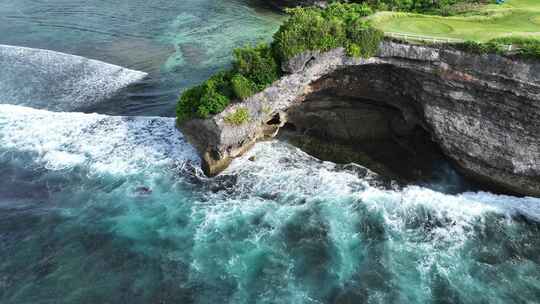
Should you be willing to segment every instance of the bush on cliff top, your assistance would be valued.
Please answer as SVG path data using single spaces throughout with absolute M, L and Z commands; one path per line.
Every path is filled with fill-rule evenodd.
M 269 45 L 261 44 L 254 47 L 249 46 L 237 49 L 234 52 L 233 69 L 225 72 L 221 72 L 211 77 L 200 85 L 196 86 L 185 91 L 181 96 L 176 109 L 177 118 L 179 122 L 194 118 L 207 118 L 212 115 L 222 112 L 230 103 L 234 99 L 244 99 L 265 88 L 280 77 L 278 64 Z
M 379 45 L 384 36 L 383 32 L 370 26 L 364 22 L 360 20 L 352 21 L 348 28 L 347 33 L 349 40 L 346 45 L 347 51 L 349 56 L 366 58 L 371 57 L 378 51 Z
M 503 55 L 507 54 L 509 46 L 512 46 L 516 56 L 523 58 L 536 59 L 540 59 L 540 40 L 534 38 L 522 37 L 504 37 L 491 40 L 485 43 L 480 43 L 472 41 L 468 41 L 461 43 L 453 44 L 454 47 L 460 50 L 476 54 L 496 54 Z
M 380 10 L 403 11 L 422 13 L 431 13 L 443 15 L 451 15 L 475 5 L 486 3 L 494 3 L 494 0 L 354 0 L 351 2 L 357 2 L 366 3 Z
M 209 117 L 211 115 L 219 113 L 225 109 L 229 105 L 232 91 L 229 84 L 231 76 L 231 72 L 219 72 L 200 85 L 191 88 L 185 91 L 182 95 L 176 109 L 177 119 L 180 121 L 186 120 L 194 117 L 205 118 Z
M 504 53 L 504 49 L 502 45 L 496 43 L 490 42 L 483 43 L 472 41 L 466 41 L 464 42 L 456 43 L 452 45 L 454 47 L 465 52 L 476 54 L 490 54 L 488 53 L 500 54 Z
M 249 46 L 242 48 L 234 49 L 234 61 L 233 63 L 234 69 L 238 74 L 243 76 L 255 84 L 258 90 L 262 90 L 279 78 L 280 74 L 280 70 L 278 62 L 274 57 L 272 50 L 268 44 L 260 44 L 254 47 Z
M 368 21 L 361 19 L 373 13 L 369 6 L 362 4 L 332 3 L 326 9 L 322 9 L 313 7 L 292 9 L 288 11 L 290 17 L 280 28 L 274 36 L 274 41 L 271 45 L 263 44 L 241 48 L 234 50 L 233 68 L 229 71 L 218 73 L 200 85 L 187 90 L 181 96 L 176 109 L 178 122 L 194 118 L 207 118 L 223 111 L 233 99 L 244 99 L 265 89 L 281 76 L 281 63 L 300 53 L 311 50 L 324 51 L 339 47 L 344 47 L 350 56 L 361 57 L 369 57 L 374 55 L 383 37 L 382 32 L 370 26 Z
M 244 99 L 253 95 L 257 90 L 255 83 L 248 79 L 242 75 L 238 74 L 236 74 L 231 80 L 231 84 L 234 92 L 237 97 L 241 99 Z
M 540 59 L 540 40 L 536 38 L 524 37 L 504 37 L 500 38 L 496 38 L 490 42 L 505 45 L 511 45 L 517 48 L 517 56 L 524 58 L 536 59 Z
M 333 3 L 325 9 L 313 7 L 291 9 L 287 11 L 291 16 L 280 28 L 274 36 L 274 48 L 281 61 L 287 60 L 301 53 L 311 50 L 326 51 L 339 47 L 347 48 L 349 55 L 367 57 L 372 56 L 376 50 L 384 34 L 369 25 L 368 21 L 361 19 L 373 13 L 370 7 L 364 4 Z

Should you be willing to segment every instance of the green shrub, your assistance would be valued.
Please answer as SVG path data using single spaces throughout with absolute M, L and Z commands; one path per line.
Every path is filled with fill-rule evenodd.
M 278 79 L 281 75 L 281 62 L 308 50 L 326 51 L 339 47 L 345 47 L 349 55 L 359 57 L 368 57 L 374 55 L 383 36 L 381 32 L 371 27 L 367 21 L 360 19 L 373 13 L 370 7 L 364 4 L 332 3 L 325 9 L 310 7 L 289 10 L 290 18 L 283 24 L 275 35 L 273 45 L 261 44 L 239 48 L 234 50 L 233 70 L 217 73 L 200 85 L 187 90 L 182 95 L 178 103 L 176 113 L 179 122 L 193 118 L 207 118 L 212 115 L 222 112 L 234 99 L 244 99 L 264 89 Z M 229 122 L 237 124 L 249 119 L 248 111 L 240 109 L 225 119 Z
M 511 45 L 517 48 L 517 55 L 520 57 L 534 59 L 540 59 L 540 40 L 536 38 L 524 37 L 504 37 L 500 38 L 497 38 L 490 41 L 490 42 L 504 45 Z
M 347 46 L 348 55 L 350 56 L 367 58 L 375 55 L 379 48 L 380 43 L 384 36 L 384 32 L 372 27 L 365 21 L 358 19 L 350 23 L 347 31 L 347 35 L 349 39 L 349 43 Z
M 309 50 L 326 51 L 339 47 L 344 47 L 348 49 L 348 53 L 360 56 L 368 56 L 374 53 L 374 48 L 378 47 L 379 43 L 383 36 L 382 32 L 371 27 L 367 21 L 360 20 L 374 12 L 366 4 L 332 3 L 325 9 L 321 9 L 312 7 L 287 10 L 291 16 L 280 28 L 274 36 L 274 49 L 280 60 L 287 60 L 294 56 Z
M 233 97 L 233 92 L 230 86 L 230 72 L 221 72 L 216 74 L 200 85 L 186 90 L 182 95 L 177 105 L 176 113 L 178 121 L 182 121 L 197 117 L 200 118 L 206 118 L 214 114 L 220 113 L 229 105 L 231 97 Z
M 256 85 L 260 91 L 278 79 L 280 75 L 279 71 L 280 71 L 279 65 L 274 56 L 272 50 L 268 44 L 258 44 L 257 46 L 253 47 L 248 46 L 243 48 L 234 49 L 234 59 L 233 64 L 235 72 L 243 76 Z
M 347 51 L 347 55 L 351 57 L 357 57 L 357 58 L 362 56 L 362 50 L 360 46 L 355 43 L 348 43 L 346 51 Z
M 508 54 L 508 47 L 512 46 L 515 51 L 515 55 L 522 58 L 536 59 L 540 59 L 540 40 L 534 38 L 522 37 L 503 37 L 499 38 L 493 39 L 485 43 L 480 43 L 472 41 L 468 41 L 463 43 L 453 44 L 454 48 L 468 52 L 478 54 L 498 54 L 503 55 Z
M 243 107 L 240 107 L 233 112 L 224 117 L 224 119 L 227 123 L 235 125 L 240 125 L 244 123 L 249 121 L 250 117 L 249 113 L 247 108 Z
M 202 86 L 195 86 L 184 91 L 180 98 L 179 102 L 177 103 L 176 112 L 177 119 L 179 122 L 187 120 L 193 117 L 199 104 L 202 93 Z
M 222 95 L 227 97 L 231 99 L 235 98 L 234 93 L 230 84 L 231 79 L 234 74 L 234 71 L 228 70 L 226 71 L 222 71 L 215 74 L 208 79 L 205 83 L 208 87 Z
M 280 71 L 279 64 L 276 60 L 270 46 L 266 44 L 260 44 L 254 47 L 247 46 L 247 47 L 235 49 L 234 54 L 233 69 L 229 71 L 221 72 L 214 75 L 200 85 L 187 90 L 182 95 L 178 103 L 176 113 L 179 122 L 193 118 L 207 118 L 212 115 L 222 112 L 230 103 L 234 98 L 244 99 L 262 90 L 272 83 L 280 77 Z
M 373 14 L 373 11 L 369 5 L 364 4 L 360 4 L 338 3 L 336 2 L 329 5 L 326 9 L 322 10 L 321 14 L 325 19 L 334 18 L 338 18 L 343 20 L 347 23 L 354 21 L 362 17 L 365 17 Z
M 314 8 L 298 8 L 287 11 L 292 15 L 280 28 L 274 36 L 274 48 L 281 61 L 282 60 L 286 60 L 307 50 L 314 49 L 316 44 L 323 44 L 319 41 L 324 37 L 322 34 L 325 21 L 321 15 L 319 10 Z M 332 40 L 331 38 L 326 40 Z
M 537 44 L 531 44 L 521 45 L 521 49 L 518 50 L 518 55 L 525 58 L 536 59 L 540 59 L 540 43 L 535 43 Z
M 463 6 L 468 7 L 484 3 L 494 3 L 494 0 L 355 0 L 352 2 L 359 2 L 366 3 L 377 9 L 382 10 L 407 11 L 421 13 L 429 13 L 443 15 L 452 15 L 456 10 L 458 13 Z
M 209 115 L 213 114 L 217 114 L 223 111 L 227 107 L 230 102 L 230 99 L 214 90 L 209 89 L 202 95 L 200 99 L 200 103 L 197 108 L 197 116 L 201 118 L 208 118 Z
M 471 53 L 478 54 L 504 54 L 504 45 L 495 42 L 481 43 L 473 41 L 467 41 L 451 45 L 459 50 Z
M 240 74 L 236 74 L 231 80 L 232 87 L 235 94 L 238 98 L 243 99 L 244 99 L 253 95 L 256 91 L 256 86 L 253 82 L 242 75 Z

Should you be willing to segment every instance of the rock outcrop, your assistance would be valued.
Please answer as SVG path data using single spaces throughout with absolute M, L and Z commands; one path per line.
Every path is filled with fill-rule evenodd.
M 242 154 L 258 140 L 274 136 L 285 123 L 321 136 L 355 144 L 367 140 L 391 136 L 405 138 L 413 129 L 421 128 L 465 174 L 508 190 L 526 195 L 540 196 L 540 63 L 526 61 L 494 55 L 474 55 L 447 48 L 411 45 L 384 41 L 375 57 L 364 59 L 347 57 L 343 49 L 336 49 L 325 53 L 313 52 L 303 54 L 292 59 L 282 68 L 290 74 L 275 82 L 272 86 L 240 103 L 233 104 L 222 113 L 206 120 L 192 120 L 180 125 L 181 130 L 201 154 L 206 174 L 214 175 L 225 169 L 232 159 Z M 251 121 L 239 126 L 229 125 L 223 118 L 239 107 L 248 108 Z M 334 101 L 317 104 L 317 95 L 334 96 Z M 384 109 L 379 114 L 371 115 L 378 109 Z

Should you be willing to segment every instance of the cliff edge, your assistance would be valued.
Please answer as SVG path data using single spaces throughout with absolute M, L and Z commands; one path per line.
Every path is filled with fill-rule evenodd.
M 259 140 L 275 136 L 285 124 L 316 134 L 354 144 L 381 136 L 403 137 L 417 127 L 428 132 L 430 138 L 463 172 L 472 177 L 524 195 L 540 196 L 540 63 L 495 55 L 474 55 L 445 47 L 423 46 L 383 41 L 376 56 L 366 59 L 348 57 L 341 48 L 326 52 L 307 52 L 292 58 L 282 68 L 288 74 L 263 91 L 240 102 L 231 105 L 223 112 L 208 119 L 193 119 L 182 123 L 178 126 L 201 155 L 204 171 L 209 175 L 216 175 L 226 168 L 233 158 L 240 156 Z M 249 121 L 239 125 L 231 124 L 225 118 L 241 108 L 249 112 Z M 384 108 L 389 115 L 380 115 L 375 125 L 365 115 L 366 106 L 372 111 Z M 320 94 L 333 97 L 318 105 L 314 103 Z M 391 131 L 378 132 L 381 126 Z

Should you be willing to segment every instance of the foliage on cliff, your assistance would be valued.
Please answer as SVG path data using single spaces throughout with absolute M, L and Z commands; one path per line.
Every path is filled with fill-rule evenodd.
M 492 40 L 491 42 L 503 45 L 510 45 L 514 46 L 517 50 L 516 55 L 523 58 L 536 59 L 540 59 L 540 40 L 535 38 L 515 37 L 503 37 L 501 38 L 497 38 Z
M 274 42 L 270 44 L 260 44 L 256 46 L 249 46 L 235 50 L 232 70 L 218 73 L 201 84 L 185 91 L 180 98 L 177 107 L 177 117 L 179 122 L 193 118 L 205 118 L 221 112 L 235 99 L 244 99 L 265 89 L 281 76 L 281 63 L 300 53 L 311 50 L 324 51 L 339 47 L 344 47 L 350 56 L 361 57 L 369 57 L 374 55 L 383 36 L 382 32 L 370 26 L 363 18 L 373 13 L 369 6 L 361 4 L 333 3 L 325 9 L 312 7 L 304 8 L 297 8 L 289 10 L 290 17 L 280 28 L 274 36 Z
M 229 85 L 231 77 L 231 72 L 220 72 L 209 79 L 200 85 L 191 88 L 185 91 L 180 98 L 176 108 L 177 119 L 180 121 L 186 120 L 195 117 L 206 118 L 210 115 L 219 113 L 224 110 L 230 101 L 231 94 Z
M 240 125 L 249 121 L 250 117 L 249 114 L 248 109 L 244 107 L 240 107 L 233 112 L 227 115 L 224 119 L 227 123 L 235 125 Z
M 234 99 L 244 99 L 265 88 L 281 76 L 278 62 L 274 57 L 272 50 L 269 45 L 261 44 L 254 47 L 249 46 L 237 49 L 234 52 L 233 68 L 228 71 L 218 73 L 199 85 L 184 91 L 177 105 L 176 112 L 178 121 L 183 121 L 194 118 L 207 118 L 212 115 L 222 112 L 230 103 Z
M 461 43 L 453 44 L 452 46 L 460 50 L 476 54 L 494 54 L 505 55 L 512 54 L 520 58 L 535 59 L 540 59 L 540 40 L 532 38 L 516 37 L 504 37 L 493 39 L 485 43 L 481 43 L 472 41 L 468 41 Z
M 234 63 L 233 61 L 234 70 L 239 74 L 243 76 L 253 83 L 254 87 L 259 91 L 265 88 L 280 77 L 280 70 L 278 61 L 275 58 L 272 50 L 270 46 L 265 44 L 260 44 L 254 47 L 247 46 L 247 47 L 236 49 L 234 51 Z
M 456 12 L 466 9 L 472 5 L 496 2 L 493 0 L 356 0 L 352 2 L 366 3 L 380 10 L 404 11 L 422 13 L 433 13 L 443 15 L 451 15 Z
M 306 51 L 311 50 L 327 51 L 339 47 L 345 47 L 350 55 L 368 57 L 374 54 L 384 34 L 369 25 L 368 21 L 361 19 L 374 13 L 370 7 L 364 4 L 350 4 L 334 3 L 323 9 L 312 7 L 291 9 L 287 11 L 291 16 L 280 28 L 274 36 L 274 49 L 281 60 L 286 60 Z

